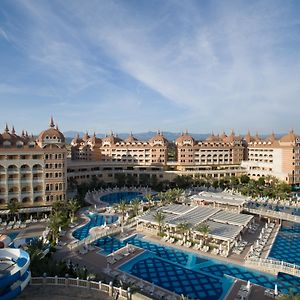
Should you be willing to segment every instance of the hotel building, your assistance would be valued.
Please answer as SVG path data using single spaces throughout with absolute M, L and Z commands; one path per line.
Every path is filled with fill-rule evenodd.
M 228 137 L 225 133 L 218 135 L 211 134 L 206 140 L 201 141 L 197 141 L 190 135 L 187 132 L 182 134 L 175 140 L 177 155 L 176 168 L 178 173 L 181 175 L 191 174 L 194 178 L 196 176 L 214 178 L 219 179 L 228 176 L 238 176 L 239 174 L 244 172 L 240 165 L 242 160 L 245 158 L 245 152 L 246 146 L 244 141 L 240 136 L 236 136 L 233 131 Z
M 166 169 L 168 157 L 168 142 L 160 131 L 148 141 L 143 141 L 137 140 L 131 133 L 126 139 L 122 140 L 112 133 L 108 136 L 101 139 L 97 138 L 94 133 L 92 138 L 86 133 L 81 140 L 78 135 L 71 143 L 71 160 L 68 161 L 68 179 L 75 179 L 78 183 L 90 180 L 95 177 L 106 182 L 115 182 L 116 174 L 121 174 L 132 175 L 139 183 L 143 177 L 150 181 L 153 177 L 169 179 L 169 174 L 162 175 Z
M 290 131 L 288 134 L 278 139 L 272 134 L 264 140 L 257 135 L 252 138 L 249 133 L 245 138 L 247 145 L 247 160 L 243 161 L 241 165 L 246 171 L 250 178 L 257 179 L 260 177 L 273 176 L 289 184 L 298 186 L 300 183 L 300 137 L 295 134 L 294 131 Z
M 32 207 L 50 206 L 52 201 L 57 200 L 64 200 L 66 196 L 66 160 L 67 152 L 65 146 L 65 140 L 64 136 L 54 124 L 52 117 L 48 129 L 40 133 L 37 139 L 24 132 L 20 135 L 16 134 L 14 126 L 10 131 L 7 124 L 4 131 L 0 136 L 0 208 L 5 208 L 10 201 L 17 201 L 21 208 Z
M 177 176 L 188 175 L 194 177 L 216 179 L 247 174 L 252 178 L 257 178 L 270 175 L 293 185 L 300 185 L 300 138 L 292 131 L 278 140 L 273 133 L 265 141 L 257 135 L 236 136 L 233 131 L 228 136 L 224 133 L 220 135 L 211 134 L 207 139 L 198 142 L 186 132 L 180 135 L 175 141 L 176 149 L 176 161 L 168 161 L 168 141 L 160 131 L 148 141 L 140 141 L 131 134 L 124 140 L 113 134 L 108 135 L 101 139 L 97 138 L 95 134 L 90 137 L 87 132 L 81 139 L 78 135 L 71 141 L 70 156 L 68 160 L 64 136 L 55 125 L 51 117 L 49 128 L 40 133 L 37 140 L 23 131 L 21 135 L 17 135 L 14 129 L 9 130 L 8 125 L 0 136 L 0 208 L 5 209 L 10 201 L 19 201 L 21 208 L 30 208 L 39 207 L 50 208 L 53 200 L 66 200 L 67 179 L 78 183 L 87 182 L 95 179 L 114 184 L 120 176 L 130 175 L 135 183 L 149 184 L 153 181 L 172 180 Z

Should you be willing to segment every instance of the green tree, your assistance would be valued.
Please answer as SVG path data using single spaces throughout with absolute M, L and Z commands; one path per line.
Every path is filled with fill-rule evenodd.
M 15 199 L 11 200 L 8 204 L 7 207 L 9 211 L 9 213 L 12 218 L 17 215 L 18 215 L 19 210 L 20 206 L 19 202 Z
M 295 294 L 294 293 L 292 288 L 291 287 L 289 294 L 283 294 L 276 298 L 276 299 L 281 300 L 300 300 L 300 295 L 299 293 Z
M 191 226 L 192 225 L 187 222 L 182 222 L 178 224 L 177 224 L 176 228 L 176 232 L 178 232 L 178 233 L 183 235 L 184 239 L 184 242 L 186 242 L 186 239 L 189 235 L 190 230 Z
M 241 175 L 240 180 L 241 184 L 245 184 L 249 183 L 250 179 L 250 177 L 246 175 Z
M 128 205 L 126 201 L 123 200 L 121 201 L 117 204 L 117 209 L 121 214 L 121 221 L 122 231 L 123 233 L 123 228 L 125 219 L 125 215 L 128 207 Z
M 67 206 L 68 204 L 69 214 L 70 212 L 71 223 L 73 223 L 75 216 L 76 211 L 80 208 L 80 206 L 77 200 L 75 199 L 71 199 L 70 201 L 69 199 Z
M 163 212 L 157 211 L 155 215 L 154 214 L 154 219 L 157 223 L 159 228 L 159 235 L 163 234 L 162 233 L 162 227 L 165 221 L 165 214 L 161 213 Z
M 210 231 L 209 226 L 209 225 L 205 223 L 200 223 L 202 224 L 199 224 L 193 229 L 198 232 L 204 237 L 204 240 L 205 242 L 208 236 Z
M 51 215 L 50 216 L 50 225 L 49 223 L 51 238 L 52 242 L 55 243 L 59 236 L 59 228 L 65 225 L 63 213 L 59 211 L 52 211 Z
M 139 214 L 139 213 L 141 205 L 141 201 L 140 203 L 141 200 L 138 198 L 134 198 L 136 199 L 132 200 L 132 204 L 131 202 L 133 212 L 135 217 L 136 216 Z

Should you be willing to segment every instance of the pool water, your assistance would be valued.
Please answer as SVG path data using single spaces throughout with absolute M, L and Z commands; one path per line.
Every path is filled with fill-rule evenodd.
M 251 208 L 265 209 L 272 210 L 278 212 L 284 212 L 289 214 L 294 215 L 300 216 L 300 209 L 296 207 L 290 206 L 288 206 L 278 205 L 266 202 L 265 203 L 261 203 L 249 201 L 247 205 Z
M 107 237 L 97 241 L 96 245 L 102 249 L 100 253 L 104 254 L 108 254 L 124 246 L 128 243 L 137 246 L 146 250 L 143 254 L 138 256 L 122 266 L 121 270 L 125 271 L 139 278 L 146 280 L 171 291 L 188 296 L 193 299 L 200 299 L 221 300 L 228 291 L 233 282 L 233 278 L 236 278 L 251 282 L 269 288 L 274 288 L 276 283 L 280 292 L 288 293 L 290 288 L 294 288 L 294 292 L 299 292 L 300 289 L 298 284 L 299 278 L 286 274 L 282 274 L 278 277 L 236 265 L 188 252 L 179 250 L 148 241 L 138 236 L 134 236 L 122 242 L 112 237 Z
M 289 223 L 289 225 L 284 222 L 279 231 L 271 250 L 269 256 L 270 258 L 274 258 L 278 260 L 298 265 L 300 266 L 300 258 L 299 254 L 300 244 L 300 224 L 294 223 Z
M 13 231 L 15 232 L 11 232 L 7 234 L 11 239 L 12 241 L 17 237 L 20 232 L 21 231 Z
M 219 278 L 211 274 L 206 274 L 202 272 L 198 272 L 170 262 L 164 259 L 158 257 L 153 253 L 147 251 L 125 265 L 121 266 L 121 269 L 137 277 L 160 286 L 168 290 L 173 291 L 180 295 L 187 295 L 193 299 L 206 299 L 210 300 L 219 299 L 223 299 L 227 291 L 234 281 L 228 278 Z
M 111 224 L 117 221 L 118 217 L 119 216 L 113 215 L 109 216 L 96 213 L 88 213 L 87 216 L 88 218 L 89 216 L 90 220 L 88 223 L 81 227 L 77 229 L 73 232 L 73 235 L 76 239 L 81 240 L 88 236 L 89 234 L 89 230 L 94 227 L 103 225 L 106 220 L 106 224 Z
M 127 202 L 129 202 L 137 198 L 141 200 L 143 200 L 144 199 L 142 194 L 138 192 L 114 192 L 116 193 L 111 193 L 100 197 L 100 200 L 107 203 L 111 204 L 118 203 L 123 200 Z

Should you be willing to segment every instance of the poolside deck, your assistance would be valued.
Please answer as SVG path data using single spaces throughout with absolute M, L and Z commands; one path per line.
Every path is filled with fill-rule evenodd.
M 257 285 L 251 285 L 251 288 L 248 300 L 271 300 L 276 298 L 274 298 L 265 296 L 264 294 L 265 288 Z M 240 289 L 241 286 L 246 284 L 246 282 L 241 280 L 236 280 L 236 281 L 225 299 L 226 300 L 232 300 L 241 299 L 240 297 L 239 299 L 238 293 Z

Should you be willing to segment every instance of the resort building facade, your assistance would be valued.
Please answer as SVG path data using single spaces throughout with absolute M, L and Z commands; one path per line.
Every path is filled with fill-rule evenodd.
M 279 139 L 278 140 L 274 134 L 272 134 L 264 140 L 257 135 L 253 138 L 248 134 L 245 138 L 247 142 L 247 160 L 244 160 L 241 165 L 246 171 L 250 178 L 256 179 L 263 177 L 273 176 L 291 185 L 300 185 L 300 137 L 295 134 L 294 131 L 291 131 Z
M 180 175 L 188 174 L 194 177 L 197 176 L 208 178 L 220 179 L 224 177 L 238 176 L 245 171 L 241 167 L 241 163 L 245 156 L 245 142 L 241 136 L 236 136 L 233 131 L 232 131 L 228 137 L 224 132 L 220 135 L 211 134 L 207 139 L 201 141 L 197 141 L 190 135 L 187 132 L 182 134 L 175 140 L 176 148 L 176 155 L 177 159 L 176 164 L 176 168 Z
M 65 140 L 64 136 L 55 125 L 52 118 L 48 129 L 40 133 L 37 139 L 24 132 L 20 135 L 16 134 L 14 126 L 10 131 L 7 124 L 4 131 L 0 136 L 0 207 L 5 208 L 9 202 L 14 201 L 18 202 L 21 208 L 48 206 L 55 200 L 64 200 L 66 197 L 66 187 L 67 183 L 66 168 L 66 160 L 67 152 L 65 146 Z
M 154 182 L 166 180 L 171 181 L 177 176 L 188 175 L 195 177 L 219 180 L 225 177 L 238 176 L 246 174 L 255 179 L 264 176 L 274 176 L 292 185 L 300 185 L 300 138 L 292 131 L 278 140 L 273 133 L 266 139 L 248 134 L 243 137 L 235 135 L 233 130 L 228 136 L 224 133 L 217 135 L 212 134 L 205 140 L 197 141 L 186 132 L 180 135 L 175 141 L 176 153 L 174 162 L 168 160 L 169 143 L 162 133 L 158 132 L 155 136 L 146 141 L 138 140 L 131 134 L 124 140 L 113 134 L 100 138 L 86 134 L 81 138 L 77 135 L 71 142 L 70 155 L 68 159 L 65 138 L 51 118 L 49 128 L 45 130 L 36 138 L 24 132 L 18 136 L 13 127 L 10 131 L 7 125 L 4 131 L 0 136 L 0 207 L 5 208 L 10 201 L 18 201 L 23 208 L 30 207 L 50 207 L 52 202 L 56 200 L 62 200 L 66 199 L 67 179 L 79 183 L 88 182 L 94 179 L 110 183 L 115 183 L 124 176 L 132 178 L 131 183 L 148 185 Z

